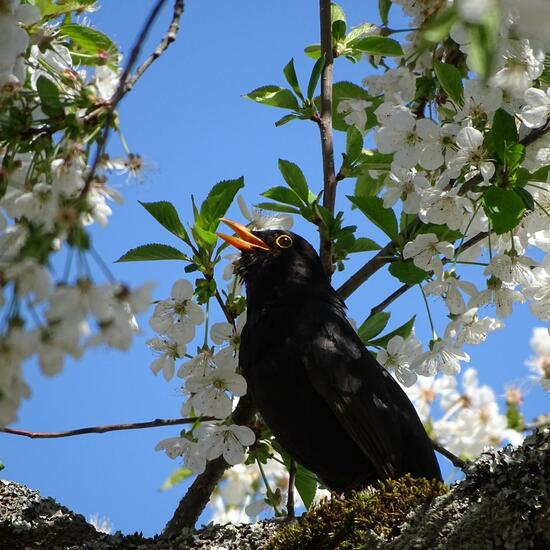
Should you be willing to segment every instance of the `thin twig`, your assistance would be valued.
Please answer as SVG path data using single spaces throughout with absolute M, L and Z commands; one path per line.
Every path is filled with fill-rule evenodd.
M 412 288 L 412 285 L 404 284 L 378 304 L 372 308 L 369 314 L 369 319 L 376 314 L 383 311 L 392 303 L 411 288 Z
M 0 432 L 27 437 L 33 439 L 44 439 L 61 438 L 81 435 L 95 433 L 99 434 L 114 431 L 141 429 L 188 424 L 192 424 L 199 421 L 210 421 L 216 419 L 213 417 L 193 417 L 191 418 L 169 419 L 156 419 L 152 421 L 144 422 L 108 425 L 88 427 L 59 432 L 34 432 L 10 428 L 0 428 Z
M 385 310 L 388 306 L 410 289 L 414 285 L 404 284 L 378 304 L 372 308 L 369 314 L 369 318 L 378 313 Z M 457 256 L 480 241 L 487 237 L 487 232 L 481 232 L 464 243 L 456 249 L 455 256 Z M 444 259 L 443 263 L 446 264 L 452 262 L 453 260 Z
M 129 92 L 134 86 L 137 81 L 147 70 L 168 48 L 176 39 L 180 26 L 180 22 L 184 9 L 184 0 L 175 0 L 173 15 L 168 29 L 166 33 L 162 38 L 154 52 L 140 65 L 132 76 L 128 80 L 125 86 L 125 93 Z
M 167 0 L 157 0 L 135 42 L 130 54 L 124 70 L 121 75 L 118 86 L 110 101 L 110 103 L 106 112 L 104 129 L 97 142 L 95 157 L 91 165 L 86 179 L 80 195 L 82 197 L 86 196 L 90 188 L 95 177 L 96 172 L 103 157 L 110 131 L 114 121 L 116 107 L 126 93 L 126 86 L 132 70 L 139 57 L 144 43 L 154 23 Z
M 324 56 L 325 61 L 321 75 L 321 115 L 317 120 L 320 132 L 323 167 L 323 206 L 331 212 L 334 212 L 337 182 L 335 172 L 332 120 L 332 96 L 333 74 L 333 52 L 331 18 L 331 0 L 319 0 L 320 16 L 320 31 L 321 51 Z M 321 232 L 320 253 L 321 261 L 329 279 L 333 273 L 332 251 L 332 243 Z
M 295 501 L 294 496 L 296 471 L 297 469 L 295 460 L 291 456 L 289 467 L 288 491 L 287 502 L 287 517 L 293 519 L 295 516 Z
M 463 469 L 467 466 L 467 462 L 455 455 L 440 444 L 436 441 L 432 441 L 432 445 L 437 452 L 444 456 L 449 460 L 450 460 L 453 465 L 458 468 Z

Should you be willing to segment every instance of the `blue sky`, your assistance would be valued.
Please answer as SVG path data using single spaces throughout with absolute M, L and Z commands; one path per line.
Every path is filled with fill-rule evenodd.
M 93 230 L 94 245 L 109 265 L 129 248 L 152 241 L 178 245 L 145 211 L 137 201 L 169 200 L 176 206 L 183 220 L 190 220 L 190 194 L 201 200 L 215 182 L 245 175 L 247 202 L 258 201 L 260 192 L 282 181 L 277 169 L 277 158 L 288 159 L 301 165 L 312 189 L 321 190 L 322 173 L 318 129 L 313 123 L 295 122 L 276 129 L 273 122 L 283 114 L 244 99 L 240 96 L 263 84 L 283 84 L 282 67 L 294 56 L 299 77 L 306 83 L 313 62 L 302 54 L 304 46 L 318 41 L 317 2 L 282 0 L 275 2 L 201 0 L 187 3 L 178 40 L 162 58 L 155 63 L 121 105 L 121 125 L 131 150 L 142 155 L 149 164 L 143 183 L 127 183 L 125 175 L 112 181 L 125 196 L 125 206 L 117 207 L 108 228 Z M 87 516 L 95 513 L 109 518 L 115 528 L 127 533 L 141 531 L 148 536 L 159 532 L 172 514 L 185 489 L 183 485 L 162 494 L 158 488 L 178 463 L 153 450 L 158 440 L 178 434 L 177 428 L 159 428 L 52 440 L 31 440 L 0 434 L 0 458 L 7 467 L 0 476 L 23 483 Z M 23 404 L 16 427 L 37 431 L 56 431 L 84 426 L 178 417 L 181 403 L 177 380 L 170 384 L 148 371 L 153 357 L 143 343 L 151 334 L 145 317 L 141 321 L 143 333 L 128 354 L 93 349 L 79 362 L 69 361 L 61 375 L 46 380 L 33 363 L 26 366 L 25 373 L 34 394 Z M 483 382 L 491 383 L 500 394 L 506 381 L 526 376 L 525 360 L 530 353 L 528 343 L 535 320 L 524 306 L 519 308 L 504 330 L 491 335 L 487 345 L 467 349 Z M 152 3 L 144 0 L 105 0 L 101 9 L 90 17 L 93 24 L 116 40 L 126 54 Z M 147 281 L 156 281 L 155 298 L 166 297 L 173 281 L 183 275 L 183 266 L 173 261 L 112 265 L 113 274 L 134 286 Z M 377 274 L 348 301 L 351 316 L 361 323 L 372 307 L 397 287 L 385 272 Z M 425 343 L 430 334 L 419 294 L 414 288 L 391 307 L 390 327 L 396 327 L 414 314 L 418 315 L 417 333 Z M 343 2 L 350 24 L 378 20 L 374 2 Z M 366 63 L 356 66 L 339 59 L 334 79 L 359 81 L 369 71 Z M 525 409 L 527 419 L 548 410 L 549 400 L 538 388 L 529 393 Z M 167 25 L 172 8 L 168 6 L 144 51 L 150 50 Z M 349 220 L 362 226 L 361 236 L 383 239 L 355 212 Z M 345 196 L 353 190 L 352 180 L 342 182 L 337 206 L 347 208 Z M 305 222 L 297 222 L 294 229 L 315 243 L 316 234 Z M 445 325 L 442 309 L 435 307 L 435 315 L 442 329 Z M 114 137 L 109 151 L 121 152 Z M 336 286 L 345 279 L 342 274 L 335 275 Z M 240 220 L 238 209 L 233 208 L 231 216 Z

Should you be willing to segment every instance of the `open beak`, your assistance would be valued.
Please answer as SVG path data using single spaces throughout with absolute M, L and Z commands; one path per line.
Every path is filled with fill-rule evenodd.
M 256 236 L 245 226 L 237 222 L 224 218 L 220 218 L 220 220 L 230 227 L 238 236 L 231 236 L 218 232 L 216 233 L 220 238 L 241 251 L 253 251 L 259 249 L 269 251 L 270 247 L 266 243 Z

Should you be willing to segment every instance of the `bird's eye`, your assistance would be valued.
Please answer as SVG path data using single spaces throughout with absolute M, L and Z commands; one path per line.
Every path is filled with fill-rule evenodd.
M 275 241 L 276 245 L 280 248 L 288 248 L 292 246 L 293 245 L 293 241 L 291 237 L 287 235 L 283 234 L 278 237 Z

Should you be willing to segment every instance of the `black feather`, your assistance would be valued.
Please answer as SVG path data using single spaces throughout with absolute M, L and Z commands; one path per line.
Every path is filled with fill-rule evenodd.
M 377 480 L 401 476 L 407 473 L 420 477 L 441 479 L 441 473 L 430 441 L 409 399 L 399 385 L 366 349 L 347 319 L 343 302 L 329 283 L 316 252 L 303 238 L 289 232 L 271 230 L 254 233 L 271 246 L 271 251 L 243 252 L 236 268 L 247 286 L 248 306 L 247 321 L 242 334 L 239 358 L 240 366 L 247 380 L 250 394 L 267 424 L 285 450 L 300 463 L 318 475 L 328 488 L 341 492 L 363 487 Z M 292 248 L 279 249 L 274 241 L 282 232 L 294 239 Z

